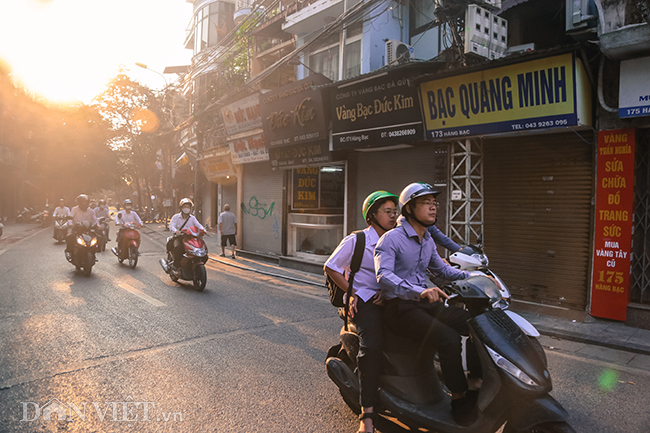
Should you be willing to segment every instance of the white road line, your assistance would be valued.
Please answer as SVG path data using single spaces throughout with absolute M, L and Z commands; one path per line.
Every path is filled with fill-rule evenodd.
M 31 235 L 28 236 L 12 244 L 11 244 L 2 250 L 0 250 L 0 256 L 13 247 L 21 243 L 42 232 L 43 231 L 48 229 L 47 227 L 40 230 L 39 230 Z
M 125 283 L 122 283 L 118 286 L 130 292 L 157 307 L 166 306 L 166 304 L 144 293 Z

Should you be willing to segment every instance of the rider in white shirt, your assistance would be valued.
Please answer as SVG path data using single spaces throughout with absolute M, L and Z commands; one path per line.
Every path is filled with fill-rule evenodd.
M 60 199 L 58 208 L 56 207 L 53 213 L 53 217 L 66 217 L 70 215 L 70 209 L 67 207 L 65 205 L 64 199 Z
M 130 199 L 126 199 L 123 203 L 124 207 L 124 211 L 118 212 L 115 218 L 115 223 L 119 229 L 117 237 L 117 242 L 118 248 L 123 235 L 124 225 L 127 223 L 134 223 L 141 227 L 142 221 L 136 212 L 132 210 L 132 203 Z
M 83 223 L 88 222 L 91 227 L 97 224 L 97 219 L 93 210 L 89 208 L 89 200 L 88 196 L 84 194 L 80 194 L 77 198 L 77 206 L 73 207 L 70 213 L 71 219 L 67 223 L 72 226 L 73 230 L 66 240 L 67 244 L 66 253 L 72 253 L 72 247 L 75 241 L 75 235 L 74 231 L 77 223 Z
M 110 213 L 105 199 L 100 199 L 98 205 L 94 210 L 97 219 L 103 218 L 107 218 L 106 229 L 106 238 L 107 236 L 106 242 L 111 240 L 109 236 L 110 228 L 108 225 L 108 221 L 110 218 Z
M 174 256 L 174 266 L 179 267 L 184 250 L 181 234 L 181 228 L 197 227 L 200 231 L 205 229 L 198 221 L 195 216 L 191 214 L 193 207 L 193 202 L 188 198 L 183 198 L 179 204 L 181 211 L 172 217 L 169 224 L 169 230 L 172 232 L 173 236 L 167 244 L 168 251 L 172 251 Z

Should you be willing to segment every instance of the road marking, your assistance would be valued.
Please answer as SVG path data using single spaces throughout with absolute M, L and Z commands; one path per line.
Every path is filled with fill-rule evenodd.
M 15 243 L 11 244 L 2 250 L 0 250 L 0 256 L 10 249 L 11 248 L 19 244 L 44 231 L 48 229 L 47 227 L 46 227 L 26 237 L 21 239 Z
M 144 293 L 125 283 L 122 283 L 118 286 L 130 292 L 157 307 L 166 306 L 166 304 Z

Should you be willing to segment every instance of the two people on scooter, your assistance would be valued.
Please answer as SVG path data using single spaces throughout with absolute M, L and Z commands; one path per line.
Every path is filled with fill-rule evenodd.
M 132 201 L 129 199 L 125 199 L 123 203 L 124 211 L 118 212 L 115 218 L 115 225 L 119 228 L 117 236 L 117 248 L 119 249 L 123 235 L 124 230 L 127 223 L 132 223 L 141 226 L 142 222 L 140 218 L 136 212 L 132 210 Z
M 65 252 L 67 256 L 72 253 L 75 240 L 75 229 L 78 223 L 83 223 L 87 222 L 90 228 L 97 224 L 97 219 L 94 210 L 89 208 L 89 197 L 85 194 L 81 194 L 76 198 L 77 206 L 74 206 L 70 212 L 68 224 L 72 227 L 72 232 L 66 237 L 66 248 Z
M 169 229 L 173 235 L 167 243 L 167 250 L 172 252 L 174 259 L 172 266 L 179 269 L 184 251 L 184 247 L 181 234 L 181 230 L 185 228 L 196 227 L 201 231 L 205 230 L 192 213 L 193 207 L 193 202 L 188 198 L 184 198 L 180 200 L 179 205 L 180 212 L 174 215 L 171 219 L 169 225 Z
M 476 401 L 482 380 L 481 364 L 473 344 L 467 344 L 467 355 L 469 374 L 466 379 L 461 356 L 461 335 L 470 335 L 467 322 L 472 316 L 465 310 L 455 306 L 446 306 L 442 301 L 449 297 L 438 287 L 427 287 L 427 269 L 434 275 L 450 280 L 470 278 L 470 274 L 451 267 L 442 260 L 436 250 L 436 246 L 427 228 L 437 221 L 437 191 L 426 183 L 411 183 L 400 194 L 401 213 L 405 218 L 401 225 L 386 234 L 379 240 L 375 249 L 375 269 L 381 289 L 380 299 L 386 304 L 383 317 L 387 326 L 403 336 L 420 340 L 438 350 L 444 381 L 452 396 L 451 409 L 454 420 L 460 425 L 469 425 L 477 419 Z

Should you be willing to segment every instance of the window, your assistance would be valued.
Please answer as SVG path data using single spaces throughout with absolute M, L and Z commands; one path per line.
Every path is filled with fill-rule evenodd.
M 222 1 L 216 1 L 200 9 L 195 16 L 194 39 L 194 55 L 209 47 L 217 45 L 221 39 L 225 37 L 234 26 L 233 20 L 234 10 L 234 4 Z
M 309 67 L 312 72 L 320 73 L 334 81 L 339 80 L 340 35 L 335 35 L 322 42 L 324 47 L 317 51 L 309 57 Z M 361 51 L 362 29 L 362 22 L 351 26 L 347 29 L 345 57 L 345 71 L 343 71 L 343 79 L 351 78 L 361 74 Z
M 435 6 L 436 0 L 413 0 L 411 3 L 412 7 L 410 8 L 411 16 L 411 36 L 416 35 L 433 27 L 436 25 Z

